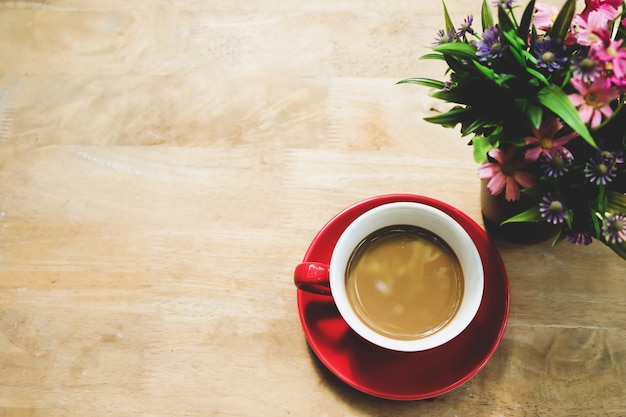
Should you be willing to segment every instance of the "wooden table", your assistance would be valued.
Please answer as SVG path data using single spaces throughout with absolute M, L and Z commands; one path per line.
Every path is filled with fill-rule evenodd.
M 476 165 L 459 131 L 427 124 L 421 118 L 442 108 L 423 87 L 394 84 L 400 79 L 413 76 L 443 77 L 440 63 L 418 61 L 443 23 L 441 2 L 233 0 L 229 1 L 165 0 L 0 1 L 0 416 L 415 416 L 505 416 L 626 415 L 626 263 L 598 242 L 585 249 L 566 244 L 551 248 L 550 243 L 522 246 L 496 241 L 510 276 L 512 302 L 509 324 L 497 353 L 475 378 L 453 391 L 431 400 L 402 402 L 378 399 L 349 387 L 320 365 L 308 348 L 298 316 L 292 273 L 318 230 L 338 211 L 366 197 L 394 192 L 422 194 L 446 201 L 481 223 Z M 448 0 L 454 20 L 479 12 L 479 0 Z

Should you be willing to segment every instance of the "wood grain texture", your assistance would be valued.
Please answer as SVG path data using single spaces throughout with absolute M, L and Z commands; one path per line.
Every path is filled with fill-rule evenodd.
M 409 76 L 443 77 L 443 68 L 433 61 L 418 61 L 442 23 L 440 2 L 328 0 L 140 1 L 51 0 L 47 1 L 0 1 L 0 346 L 0 416 L 377 416 L 622 416 L 626 414 L 626 263 L 598 243 L 586 248 L 545 243 L 523 247 L 496 240 L 510 276 L 512 295 L 511 317 L 504 340 L 492 360 L 475 378 L 452 392 L 428 401 L 396 402 L 371 397 L 348 387 L 322 366 L 308 348 L 298 318 L 292 274 L 316 232 L 338 211 L 366 197 L 393 192 L 424 194 L 448 202 L 481 223 L 476 170 L 467 141 L 457 132 L 428 124 L 421 119 L 445 108 L 421 87 L 394 84 Z M 455 20 L 480 10 L 477 0 L 448 0 L 447 5 Z

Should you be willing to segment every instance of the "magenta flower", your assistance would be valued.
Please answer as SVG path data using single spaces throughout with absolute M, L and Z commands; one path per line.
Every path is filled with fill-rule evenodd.
M 609 80 L 615 84 L 621 85 L 626 77 L 626 50 L 621 48 L 624 39 L 618 40 L 610 40 L 601 46 L 594 48 L 593 54 L 596 59 L 601 62 L 604 68 L 611 74 L 612 74 Z
M 538 130 L 532 126 L 533 136 L 529 136 L 525 138 L 526 145 L 534 145 L 525 151 L 525 160 L 528 162 L 536 161 L 542 154 L 550 157 L 558 153 L 562 153 L 568 158 L 573 158 L 572 154 L 563 146 L 572 139 L 578 136 L 576 132 L 572 132 L 566 135 L 556 138 L 556 134 L 563 128 L 563 124 L 561 123 L 560 119 L 551 117 L 544 120 Z
M 609 24 L 617 15 L 617 11 L 609 7 L 604 7 L 599 9 L 591 11 L 587 16 L 578 15 L 573 18 L 572 23 L 575 29 L 576 39 L 578 44 L 586 46 L 593 46 L 604 43 L 610 39 L 610 33 L 608 29 Z
M 492 149 L 488 154 L 491 161 L 484 164 L 479 168 L 479 175 L 480 179 L 489 179 L 487 186 L 492 195 L 498 195 L 504 191 L 506 201 L 515 201 L 520 199 L 520 187 L 528 188 L 534 186 L 534 177 L 524 170 L 525 164 L 520 159 L 515 156 L 515 147 L 511 147 L 505 152 L 498 148 Z
M 592 128 L 599 126 L 602 121 L 603 116 L 607 118 L 610 117 L 613 111 L 609 104 L 613 100 L 619 98 L 619 92 L 614 88 L 606 83 L 605 79 L 599 78 L 595 79 L 591 84 L 587 83 L 577 78 L 572 78 L 571 83 L 579 93 L 573 93 L 568 95 L 570 100 L 578 110 L 579 115 L 584 123 L 590 123 Z
M 585 18 L 592 12 L 596 10 L 605 8 L 610 7 L 616 9 L 620 7 L 622 3 L 622 0 L 585 0 L 585 7 L 581 15 Z

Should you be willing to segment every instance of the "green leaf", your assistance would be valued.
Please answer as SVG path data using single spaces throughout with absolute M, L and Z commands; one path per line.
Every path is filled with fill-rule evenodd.
M 463 42 L 450 42 L 448 43 L 441 44 L 433 47 L 433 50 L 442 54 L 460 59 L 469 60 L 477 60 L 476 48 L 467 43 Z
M 417 78 L 408 78 L 397 82 L 397 84 L 415 84 L 419 85 L 438 89 L 442 89 L 445 87 L 445 83 L 441 81 L 433 79 L 416 77 Z
M 482 64 L 477 61 L 473 61 L 474 67 L 487 79 L 492 81 L 500 87 L 507 88 L 506 82 L 511 79 L 515 79 L 518 78 L 514 75 L 504 73 L 500 74 L 495 71 L 491 68 Z
M 444 113 L 437 115 L 423 118 L 425 121 L 436 124 L 439 124 L 446 127 L 453 127 L 460 123 L 464 120 L 464 116 L 469 112 L 469 110 L 461 107 L 455 107 L 450 110 Z
M 538 62 L 537 59 L 532 53 L 525 49 L 522 49 L 521 54 L 525 57 L 526 61 L 527 61 L 534 65 L 537 65 Z
M 539 106 L 532 104 L 528 99 L 524 98 L 519 98 L 514 100 L 515 103 L 520 112 L 527 115 L 528 119 L 535 128 L 539 129 L 542 121 L 543 115 L 543 109 Z
M 487 123 L 488 122 L 483 119 L 476 119 L 468 125 L 463 125 L 461 131 L 462 136 L 465 136 L 476 133 L 479 130 L 484 128 Z
M 500 3 L 498 6 L 498 17 L 499 25 L 501 33 L 507 32 L 515 29 L 514 24 L 507 12 Z
M 541 104 L 561 118 L 562 121 L 575 131 L 595 149 L 599 149 L 587 127 L 580 118 L 576 109 L 569 99 L 566 93 L 557 86 L 551 84 L 541 89 L 538 93 L 538 99 Z
M 499 75 L 493 69 L 482 64 L 477 61 L 474 61 L 474 65 L 479 72 L 487 79 L 491 80 L 495 82 L 497 78 L 498 80 Z
M 468 99 L 467 95 L 461 94 L 455 91 L 439 90 L 441 91 L 436 91 L 430 94 L 431 97 L 441 100 L 446 102 L 459 104 L 466 105 L 470 104 Z
M 561 228 L 552 243 L 552 246 L 555 247 L 565 239 L 567 235 L 565 232 L 565 228 Z
M 492 149 L 496 147 L 498 143 L 493 143 L 488 137 L 476 135 L 472 140 L 473 152 L 474 160 L 478 163 L 482 163 L 485 161 L 487 153 Z
M 600 213 L 602 213 L 606 212 L 607 206 L 606 191 L 606 187 L 604 184 L 600 184 L 598 188 L 597 206 Z
M 549 86 L 550 82 L 546 79 L 544 75 L 532 68 L 528 67 L 527 67 L 525 71 L 546 86 Z
M 594 228 L 595 235 L 598 239 L 601 235 L 601 227 L 600 220 L 596 214 L 592 212 L 591 216 L 591 220 Z
M 456 58 L 446 54 L 444 57 L 446 63 L 449 68 L 449 70 L 455 73 L 462 73 L 466 72 L 467 68 L 467 66 L 463 64 L 460 60 Z
M 541 107 L 532 105 L 533 104 L 528 104 L 526 108 L 526 113 L 533 127 L 539 130 L 543 117 L 543 111 Z
M 444 15 L 445 23 L 446 33 L 455 32 L 455 27 L 451 19 L 444 1 L 442 1 L 444 11 Z
M 554 39 L 558 39 L 564 41 L 568 32 L 570 28 L 571 22 L 576 11 L 576 0 L 567 0 L 566 2 L 558 14 L 552 27 L 549 32 L 549 35 Z
M 493 26 L 494 26 L 494 21 L 490 6 L 487 2 L 487 0 L 483 0 L 481 11 L 481 20 L 482 24 L 483 32 L 487 29 Z
M 519 65 L 524 68 L 526 67 L 526 62 L 522 53 L 522 49 L 520 47 L 518 43 L 519 39 L 515 31 L 507 31 L 501 33 L 509 43 L 509 50 Z
M 607 209 L 612 212 L 619 213 L 626 213 L 626 195 L 620 193 L 612 190 L 606 190 L 607 205 Z
M 533 206 L 527 210 L 503 221 L 501 224 L 516 222 L 538 222 L 543 220 L 540 213 L 539 206 Z
M 430 53 L 424 55 L 419 58 L 421 60 L 444 60 L 444 56 L 442 54 L 436 53 Z
M 534 12 L 535 0 L 531 0 L 527 5 L 525 9 L 519 26 L 517 32 L 518 37 L 525 40 L 526 46 L 528 41 L 528 37 L 532 21 L 533 14 Z
M 522 212 L 505 220 L 500 224 L 503 225 L 508 223 L 523 222 L 539 222 L 543 220 L 540 211 L 539 206 L 534 206 Z

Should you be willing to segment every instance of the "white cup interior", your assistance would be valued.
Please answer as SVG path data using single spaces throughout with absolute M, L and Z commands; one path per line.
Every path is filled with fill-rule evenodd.
M 484 284 L 484 274 L 481 259 L 477 249 L 469 235 L 460 224 L 439 209 L 421 203 L 409 202 L 397 202 L 382 205 L 367 211 L 352 222 L 341 235 L 334 249 L 330 264 L 330 285 L 334 300 L 340 313 L 349 326 L 363 338 L 379 346 L 392 350 L 410 352 L 432 349 L 453 339 L 467 327 L 476 315 L 481 303 Z M 362 322 L 353 310 L 348 299 L 345 286 L 345 275 L 347 266 L 354 249 L 370 234 L 382 228 L 395 225 L 411 225 L 426 229 L 442 238 L 452 249 L 458 257 L 464 275 L 464 290 L 460 306 L 456 314 L 447 325 L 432 334 L 413 340 L 402 340 L 390 338 L 375 331 Z

